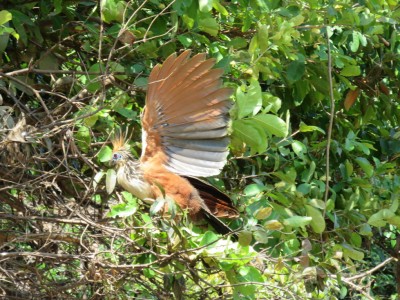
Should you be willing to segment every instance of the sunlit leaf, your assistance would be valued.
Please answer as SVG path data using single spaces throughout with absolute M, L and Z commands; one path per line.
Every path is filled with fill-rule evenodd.
M 293 216 L 283 220 L 283 224 L 287 226 L 290 226 L 295 228 L 299 227 L 303 227 L 311 223 L 312 221 L 312 217 L 306 216 Z
M 132 215 L 136 213 L 137 209 L 137 204 L 136 200 L 133 199 L 133 200 L 127 203 L 123 203 L 112 206 L 111 209 L 107 215 L 109 217 L 127 217 Z
M 246 187 L 244 190 L 244 195 L 248 197 L 255 196 L 260 193 L 264 191 L 265 191 L 265 186 L 264 186 L 260 184 L 251 184 L 247 186 Z
M 305 123 L 301 122 L 300 124 L 300 128 L 299 128 L 301 132 L 307 132 L 318 131 L 324 134 L 325 134 L 325 131 L 322 129 L 316 126 L 314 126 L 306 125 Z
M 361 70 L 359 66 L 353 65 L 349 65 L 345 67 L 344 67 L 340 73 L 343 76 L 347 76 L 345 77 L 352 76 L 357 76 L 361 74 Z
M 111 194 L 114 190 L 116 185 L 117 179 L 117 175 L 114 169 L 108 169 L 106 175 L 106 189 L 108 194 Z
M 208 12 L 212 9 L 213 5 L 213 0 L 199 0 L 199 8 L 201 12 Z
M 266 222 L 265 221 L 264 227 L 265 229 L 270 230 L 282 230 L 284 227 L 282 223 L 277 220 L 270 220 Z
M 94 177 L 93 180 L 93 188 L 96 189 L 102 178 L 106 173 L 103 171 L 98 172 Z
M 211 17 L 206 17 L 208 18 L 200 18 L 199 23 L 199 28 L 200 30 L 209 34 L 212 36 L 216 36 L 218 34 L 219 30 L 219 25 L 215 19 Z
M 320 210 L 317 209 L 312 206 L 308 205 L 305 205 L 306 210 L 308 215 L 312 217 L 312 222 L 311 220 L 310 225 L 315 233 L 320 233 L 324 232 L 326 226 L 325 221 Z
M 100 151 L 98 154 L 99 161 L 103 162 L 107 162 L 111 160 L 112 154 L 112 149 L 108 146 L 104 146 Z
M 1 10 L 0 13 L 0 25 L 2 25 L 6 23 L 12 19 L 12 15 L 9 11 L 5 10 Z
M 258 81 L 254 79 L 250 79 L 250 85 L 246 86 L 245 93 L 240 86 L 236 91 L 236 95 L 238 111 L 238 118 L 240 119 L 247 116 L 251 115 L 255 115 L 261 108 L 262 103 L 262 99 L 261 88 Z
M 251 119 L 255 121 L 255 123 L 259 123 L 269 134 L 271 134 L 275 135 L 279 137 L 286 137 L 288 133 L 288 129 L 286 123 L 280 118 L 274 115 L 270 114 L 258 114 Z
M 233 122 L 232 127 L 233 131 L 232 136 L 233 140 L 232 143 L 234 144 L 239 142 L 244 143 L 251 148 L 253 153 L 257 152 L 261 153 L 265 151 L 267 146 L 267 138 L 265 133 L 263 129 L 259 127 L 254 125 L 254 123 L 249 120 L 237 120 Z
M 267 218 L 271 215 L 272 211 L 272 208 L 270 207 L 264 207 L 266 208 L 262 208 L 257 211 L 254 216 L 257 220 L 262 220 Z

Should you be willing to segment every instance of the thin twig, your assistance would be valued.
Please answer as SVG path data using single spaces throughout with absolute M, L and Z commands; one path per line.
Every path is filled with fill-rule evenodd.
M 332 134 L 335 110 L 335 102 L 333 89 L 332 68 L 332 61 L 330 44 L 330 40 L 328 32 L 328 25 L 326 31 L 328 62 L 328 72 L 329 86 L 330 104 L 331 108 L 330 113 L 329 123 L 327 139 L 326 158 L 326 185 L 325 189 L 324 202 L 327 203 L 329 194 L 330 174 L 330 149 Z M 326 213 L 326 206 L 325 204 L 324 213 L 324 217 Z

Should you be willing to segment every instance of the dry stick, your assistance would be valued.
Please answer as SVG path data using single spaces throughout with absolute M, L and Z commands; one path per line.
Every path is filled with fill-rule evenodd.
M 18 79 L 8 75 L 0 72 L 0 78 L 3 77 L 7 78 L 25 87 L 33 92 L 37 99 L 39 99 L 39 100 L 47 115 L 52 122 L 54 122 L 54 120 L 51 115 L 45 103 L 37 90 L 32 87 L 24 82 Z
M 0 213 L 0 219 L 19 220 L 25 220 L 29 221 L 38 220 L 46 222 L 55 223 L 61 223 L 79 225 L 87 225 L 87 222 L 84 221 L 80 219 L 73 219 L 54 217 L 46 217 L 30 215 L 29 216 L 15 215 L 3 213 Z
M 349 286 L 354 289 L 361 293 L 363 296 L 369 300 L 374 300 L 374 298 L 373 298 L 362 289 L 364 288 L 355 284 L 350 281 L 345 280 L 347 279 L 342 278 L 342 281 Z
M 72 75 L 103 75 L 103 73 L 97 71 L 97 72 L 80 71 L 74 70 L 50 70 L 42 69 L 28 68 L 24 68 L 22 69 L 13 71 L 5 73 L 6 75 L 11 76 L 15 76 L 28 73 L 43 74 L 53 74 Z M 127 73 L 125 72 L 113 72 L 113 74 L 118 75 L 123 75 Z
M 329 177 L 330 169 L 330 148 L 332 133 L 334 119 L 335 107 L 335 102 L 333 90 L 332 71 L 332 61 L 330 44 L 330 40 L 328 32 L 329 27 L 327 25 L 326 30 L 327 47 L 328 53 L 328 72 L 329 86 L 330 102 L 331 106 L 329 123 L 327 140 L 326 159 L 326 187 L 324 199 L 325 205 L 328 199 L 329 191 L 330 175 Z M 326 210 L 326 204 L 323 213 L 325 218 Z
M 395 260 L 395 258 L 394 257 L 390 257 L 384 261 L 373 268 L 363 273 L 350 277 L 345 278 L 346 280 L 346 282 L 351 281 L 362 278 L 366 276 L 370 275 L 381 268 Z

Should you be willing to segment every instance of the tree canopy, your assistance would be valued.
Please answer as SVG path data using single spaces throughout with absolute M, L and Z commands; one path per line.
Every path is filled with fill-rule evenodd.
M 2 0 L 0 7 L 0 295 L 10 299 L 380 299 L 395 299 L 400 291 L 400 209 L 400 102 L 400 6 L 396 0 L 351 1 L 213 0 L 100 0 Z M 230 156 L 221 175 L 207 180 L 231 196 L 241 215 L 228 225 L 237 232 L 238 241 L 216 234 L 211 227 L 194 225 L 183 216 L 180 222 L 158 214 L 162 198 L 150 206 L 119 188 L 109 194 L 106 189 L 113 185 L 110 137 L 117 130 L 127 131 L 131 137 L 131 151 L 136 158 L 141 152 L 140 115 L 143 109 L 147 80 L 152 68 L 174 52 L 179 53 L 187 49 L 213 57 L 224 71 L 224 85 L 233 88 Z

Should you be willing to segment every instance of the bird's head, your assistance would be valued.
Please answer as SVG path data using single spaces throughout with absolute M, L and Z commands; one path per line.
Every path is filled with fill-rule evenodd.
M 110 159 L 111 164 L 120 167 L 126 164 L 129 160 L 133 160 L 133 158 L 130 152 L 130 147 L 125 138 L 122 134 L 116 134 L 116 135 L 112 140 L 112 144 L 113 148 L 111 160 Z

